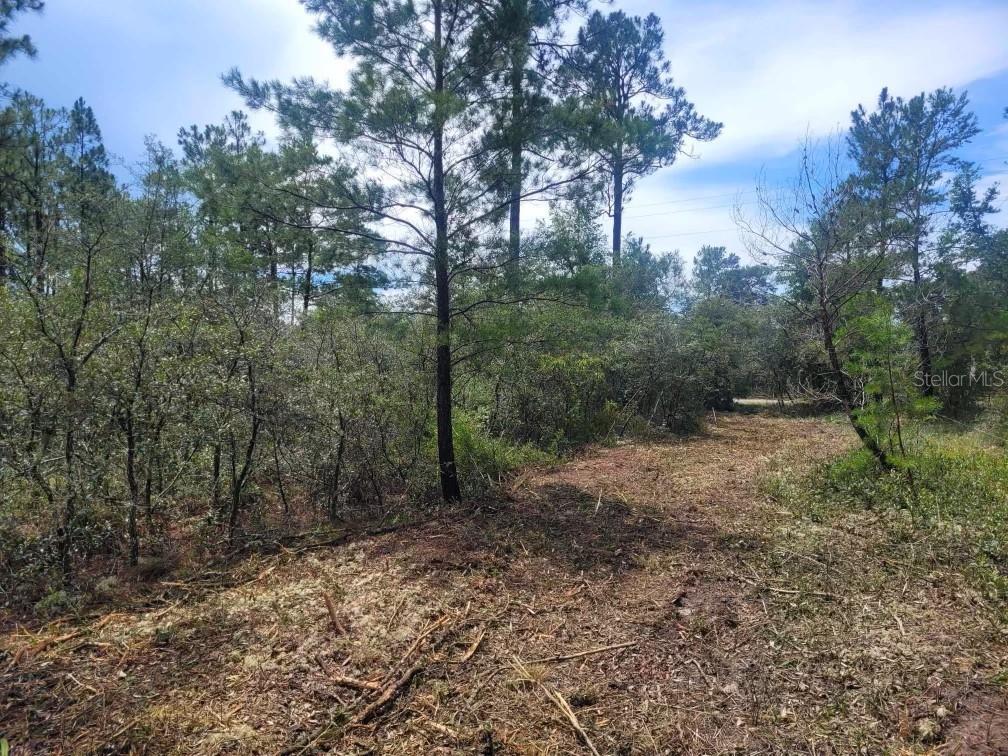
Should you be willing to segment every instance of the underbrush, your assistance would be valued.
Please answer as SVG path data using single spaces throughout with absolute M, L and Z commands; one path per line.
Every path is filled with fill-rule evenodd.
M 485 486 L 498 484 L 503 475 L 517 468 L 556 461 L 557 455 L 529 443 L 517 443 L 501 435 L 492 435 L 486 431 L 479 419 L 468 413 L 458 412 L 455 417 L 454 428 L 454 440 L 459 467 L 465 481 L 475 479 L 474 489 L 479 490 Z
M 960 570 L 979 591 L 999 605 L 1001 618 L 1008 621 L 1008 456 L 1004 449 L 980 442 L 975 435 L 942 433 L 924 436 L 917 449 L 900 469 L 883 471 L 867 450 L 857 449 L 801 478 L 785 472 L 765 480 L 764 491 L 800 515 L 818 522 L 831 522 L 853 512 L 871 512 L 878 527 L 884 529 L 890 543 L 907 545 L 910 552 L 925 550 L 934 565 Z

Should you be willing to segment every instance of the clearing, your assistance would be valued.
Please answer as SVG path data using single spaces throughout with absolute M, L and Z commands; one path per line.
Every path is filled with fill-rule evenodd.
M 765 409 L 757 413 L 719 415 L 703 435 L 679 442 L 639 443 L 592 450 L 561 466 L 525 471 L 501 497 L 478 508 L 380 534 L 251 557 L 199 580 L 152 583 L 91 614 L 27 627 L 8 619 L 0 636 L 0 730 L 17 753 L 290 753 L 636 754 L 754 752 L 1008 752 L 1005 635 L 982 596 L 961 576 L 934 563 L 923 540 L 890 538 L 871 512 L 853 512 L 834 522 L 814 522 L 766 496 L 760 483 L 775 472 L 800 472 L 843 451 L 853 440 L 848 427 L 821 419 L 780 417 Z

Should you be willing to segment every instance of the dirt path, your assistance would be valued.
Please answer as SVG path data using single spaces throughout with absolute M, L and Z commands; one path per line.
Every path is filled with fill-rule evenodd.
M 817 754 L 890 751 L 1007 752 L 1004 691 L 990 681 L 1008 668 L 1003 631 L 986 620 L 984 601 L 961 580 L 937 579 L 925 544 L 884 536 L 867 512 L 820 524 L 786 511 L 761 493 L 761 481 L 774 471 L 802 469 L 838 453 L 851 442 L 845 427 L 822 421 L 728 414 L 701 439 L 601 449 L 555 469 L 528 472 L 515 481 L 506 496 L 467 516 L 435 522 L 338 547 L 249 560 L 227 576 L 212 576 L 205 585 L 166 586 L 171 598 L 157 605 L 0 637 L 0 730 L 20 752 L 274 753 L 295 745 L 303 752 L 488 754 L 804 752 Z M 385 708 L 369 707 L 382 692 L 351 687 L 342 677 L 393 691 L 397 680 L 410 680 Z M 331 597 L 340 631 L 335 629 L 324 598 Z

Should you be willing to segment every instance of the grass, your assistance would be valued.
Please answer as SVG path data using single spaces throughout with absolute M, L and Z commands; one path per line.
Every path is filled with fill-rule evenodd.
M 992 444 L 986 434 L 953 432 L 944 427 L 922 434 L 904 469 L 883 471 L 868 452 L 858 448 L 819 468 L 810 475 L 798 478 L 781 473 L 764 481 L 764 491 L 797 513 L 818 522 L 828 522 L 849 511 L 867 511 L 876 515 L 878 525 L 886 530 L 888 538 L 895 542 L 926 544 L 930 559 L 938 566 L 958 569 L 990 600 L 1001 607 L 1001 620 L 1008 621 L 1008 450 Z

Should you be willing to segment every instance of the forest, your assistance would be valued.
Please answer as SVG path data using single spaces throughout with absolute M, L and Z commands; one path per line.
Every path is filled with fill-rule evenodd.
M 733 209 L 744 248 L 659 249 L 622 228 L 638 182 L 675 166 L 731 126 L 699 112 L 665 56 L 662 21 L 576 0 L 301 0 L 322 39 L 355 67 L 341 90 L 307 72 L 290 81 L 256 79 L 252 60 L 222 76 L 247 105 L 218 123 L 182 126 L 173 145 L 148 139 L 144 161 L 119 170 L 103 144 L 100 115 L 87 102 L 49 103 L 11 83 L 3 85 L 0 125 L 0 753 L 877 753 L 1008 753 L 1008 241 L 994 169 L 962 154 L 982 130 L 966 90 L 945 87 L 853 101 L 842 131 L 802 143 L 788 180 L 753 177 L 753 201 Z M 16 23 L 43 9 L 41 0 L 0 3 L 0 63 L 36 52 Z M 278 139 L 254 129 L 250 112 L 276 118 Z

